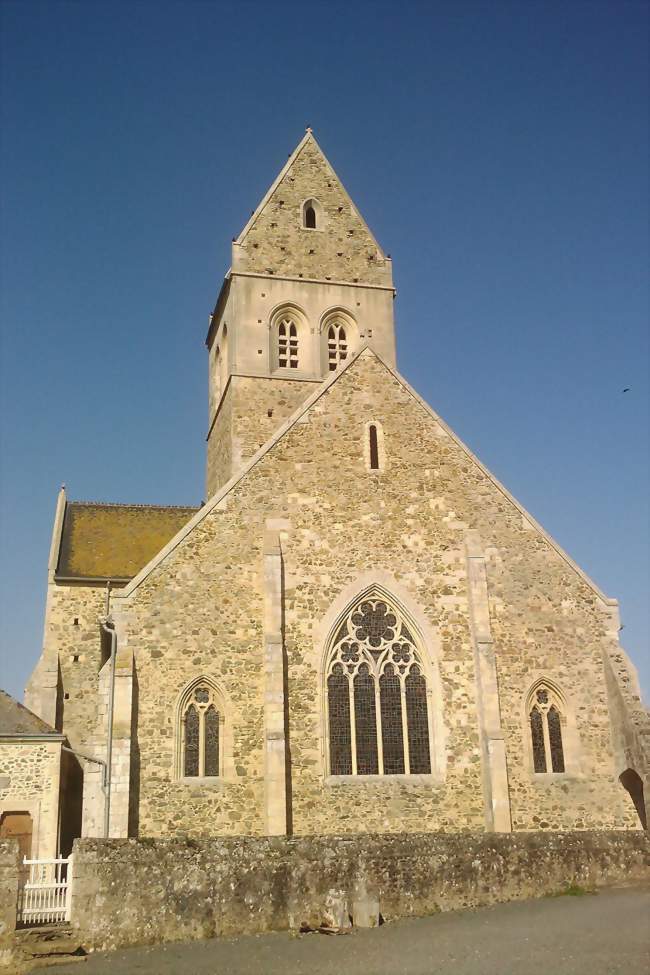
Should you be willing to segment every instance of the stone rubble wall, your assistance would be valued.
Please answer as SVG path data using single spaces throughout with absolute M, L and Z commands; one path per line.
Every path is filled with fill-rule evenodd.
M 264 835 L 264 589 L 262 539 L 270 521 L 280 533 L 283 562 L 284 644 L 287 674 L 288 744 L 293 832 L 300 835 L 475 830 L 485 827 L 472 618 L 468 589 L 466 538 L 476 531 L 483 547 L 513 830 L 638 829 L 639 819 L 615 772 L 603 654 L 611 642 L 602 599 L 387 369 L 370 354 L 361 356 L 269 450 L 235 487 L 128 596 L 112 596 L 120 646 L 134 655 L 139 692 L 136 728 L 140 758 L 138 835 Z M 423 637 L 423 652 L 440 685 L 431 702 L 444 729 L 433 744 L 443 752 L 445 767 L 431 780 L 331 781 L 327 767 L 322 674 L 328 635 L 327 617 L 348 588 L 357 591 L 370 580 L 380 581 L 408 607 Z M 175 706 L 189 681 L 204 676 L 214 681 L 224 696 L 225 727 L 232 743 L 224 756 L 228 771 L 218 783 L 179 781 L 175 766 L 179 727 Z M 533 680 L 543 676 L 561 686 L 573 726 L 566 730 L 566 774 L 539 776 L 531 769 L 529 728 L 524 701 Z M 386 464 L 381 471 L 367 471 L 364 458 L 365 429 L 370 421 L 382 425 Z
M 306 144 L 242 240 L 241 245 L 233 246 L 233 269 L 240 271 L 304 277 L 308 279 L 328 279 L 385 285 L 392 282 L 391 264 L 378 249 L 365 223 L 343 190 L 336 176 L 327 164 L 319 148 L 310 140 Z M 319 230 L 311 230 L 303 228 L 301 210 L 304 200 L 316 196 L 322 208 Z
M 98 706 L 99 674 L 101 668 L 100 619 L 105 615 L 106 585 L 51 583 L 49 589 L 48 606 L 41 662 L 46 660 L 53 666 L 59 668 L 59 679 L 56 726 L 62 728 L 72 747 L 83 751 L 92 748 L 98 733 L 102 738 L 105 715 Z M 41 715 L 36 701 L 39 676 L 38 665 L 29 682 L 25 699 L 27 705 Z
M 19 848 L 17 840 L 5 839 L 0 839 L 0 968 L 10 966 L 13 956 L 11 944 L 16 926 L 16 916 Z
M 314 391 L 315 383 L 285 379 L 253 378 L 233 375 L 208 438 L 206 488 L 208 498 L 212 497 L 257 451 Z
M 465 833 L 281 838 L 247 838 L 184 840 L 77 840 L 75 848 L 72 924 L 87 948 L 110 948 L 278 930 L 350 925 L 370 926 L 393 919 L 559 893 L 572 883 L 585 887 L 650 879 L 650 842 L 643 832 L 589 832 L 494 834 Z
M 31 857 L 51 857 L 57 854 L 57 842 L 61 745 L 60 741 L 26 741 L 0 741 L 0 814 L 8 812 L 28 812 L 32 820 L 32 838 Z

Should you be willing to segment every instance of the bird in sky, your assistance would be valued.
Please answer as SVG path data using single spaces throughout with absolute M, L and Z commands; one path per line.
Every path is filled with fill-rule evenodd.
M 632 388 L 628 387 L 627 387 L 622 390 L 623 393 L 627 393 Z

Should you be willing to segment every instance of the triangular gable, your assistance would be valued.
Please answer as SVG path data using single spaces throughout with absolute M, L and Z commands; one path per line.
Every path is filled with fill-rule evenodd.
M 308 130 L 274 181 L 233 245 L 233 271 L 303 277 L 307 279 L 330 279 L 391 286 L 391 264 L 321 149 L 312 132 Z M 323 223 L 317 232 L 305 231 L 301 223 L 301 211 L 305 201 L 314 198 L 322 205 Z
M 216 508 L 225 501 L 228 495 L 295 425 L 300 422 L 318 400 L 363 356 L 371 356 L 375 358 L 468 457 L 497 489 L 521 514 L 535 532 L 544 539 L 606 606 L 617 606 L 619 601 L 606 596 L 595 583 L 510 493 L 398 372 L 389 366 L 377 352 L 368 346 L 362 346 L 341 368 L 335 372 L 301 405 L 299 409 L 280 426 L 272 438 L 257 451 L 237 474 L 230 479 L 138 574 L 125 588 L 113 594 L 114 599 L 125 598 L 132 594 L 156 567 Z

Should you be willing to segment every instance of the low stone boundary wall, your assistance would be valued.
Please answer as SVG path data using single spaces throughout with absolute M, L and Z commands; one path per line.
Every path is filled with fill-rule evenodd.
M 567 833 L 358 835 L 324 837 L 139 840 L 76 840 L 75 847 L 72 922 L 87 947 L 106 948 L 128 945 L 194 940 L 215 936 L 350 923 L 367 926 L 377 922 L 380 913 L 385 920 L 555 893 L 572 884 L 591 887 L 610 883 L 650 879 L 650 843 L 646 832 L 571 832 Z
M 9 966 L 13 957 L 13 951 L 12 946 L 16 924 L 19 852 L 18 843 L 15 839 L 0 839 L 0 967 Z

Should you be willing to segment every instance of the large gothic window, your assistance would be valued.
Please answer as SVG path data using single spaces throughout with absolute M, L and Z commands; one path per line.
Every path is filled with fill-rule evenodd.
M 530 730 L 533 765 L 534 773 L 565 773 L 565 764 L 562 729 L 564 705 L 558 693 L 548 683 L 539 683 L 529 697 L 527 710 Z
M 367 595 L 355 602 L 336 632 L 328 657 L 327 675 L 327 710 L 329 741 L 329 770 L 332 775 L 379 775 L 431 773 L 431 764 L 427 684 L 416 642 L 402 614 L 382 595 Z
M 215 777 L 220 775 L 220 733 L 221 717 L 215 691 L 206 680 L 194 684 L 184 696 L 181 706 L 180 719 L 181 726 L 180 773 L 182 777 Z
M 286 317 L 281 319 L 278 325 L 278 366 L 282 368 L 298 368 L 298 330 L 295 322 L 291 317 Z

